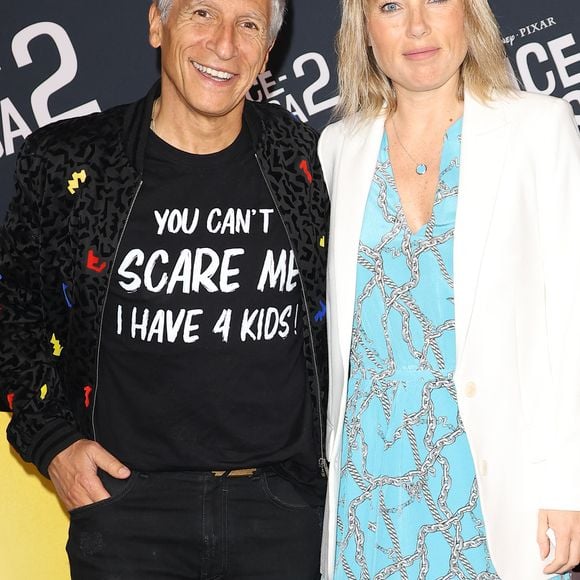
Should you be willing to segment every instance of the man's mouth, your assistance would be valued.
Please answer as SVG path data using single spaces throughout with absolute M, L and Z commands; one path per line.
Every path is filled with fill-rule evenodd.
M 226 71 L 222 71 L 205 66 L 192 60 L 190 61 L 195 68 L 202 73 L 207 76 L 214 80 L 223 82 L 232 79 L 235 75 Z

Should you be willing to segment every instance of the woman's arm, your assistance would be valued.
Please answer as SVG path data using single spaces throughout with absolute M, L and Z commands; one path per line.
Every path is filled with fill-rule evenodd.
M 542 496 L 538 527 L 538 541 L 542 558 L 548 557 L 550 549 L 549 528 L 555 536 L 555 559 L 545 568 L 544 573 L 561 573 L 570 569 L 580 562 L 580 510 L 580 482 L 580 208 L 580 140 L 576 123 L 570 106 L 563 101 L 553 100 L 542 122 L 544 130 L 539 143 L 543 150 L 538 160 L 537 179 L 537 197 L 539 213 L 539 226 L 543 257 L 548 344 L 553 382 L 551 397 L 556 429 L 552 436 L 551 456 L 543 467 Z

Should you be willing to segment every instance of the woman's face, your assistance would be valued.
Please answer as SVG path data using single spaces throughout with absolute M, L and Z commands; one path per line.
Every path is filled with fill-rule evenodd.
M 402 91 L 415 92 L 435 91 L 452 83 L 456 87 L 459 80 L 459 69 L 467 53 L 467 41 L 465 36 L 463 0 L 398 0 L 390 2 L 383 0 L 368 0 L 367 29 L 374 56 L 380 68 L 391 80 L 396 91 L 400 95 Z

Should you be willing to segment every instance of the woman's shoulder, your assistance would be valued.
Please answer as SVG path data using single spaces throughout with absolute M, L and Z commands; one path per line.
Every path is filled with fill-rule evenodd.
M 554 116 L 564 116 L 569 117 L 572 113 L 572 109 L 570 103 L 564 99 L 548 95 L 533 93 L 519 90 L 515 90 L 506 95 L 497 96 L 492 99 L 490 103 L 493 106 L 498 106 L 504 108 L 508 114 L 526 117 L 530 120 L 529 115 Z M 541 119 L 537 118 L 538 122 Z
M 321 133 L 320 142 L 320 148 L 324 150 L 333 150 L 337 148 L 346 140 L 360 140 L 364 141 L 368 135 L 378 123 L 382 125 L 384 121 L 384 116 L 376 116 L 370 117 L 357 114 L 352 116 L 341 119 L 326 126 Z
M 351 130 L 352 118 L 344 118 L 337 121 L 333 122 L 329 124 L 322 130 L 320 139 L 324 142 L 331 143 L 337 139 L 341 139 L 348 135 Z
M 541 146 L 542 142 L 551 143 L 558 138 L 558 134 L 563 131 L 573 139 L 577 139 L 578 133 L 577 123 L 571 105 L 566 100 L 551 96 L 515 90 L 511 90 L 508 94 L 495 96 L 484 102 L 476 98 L 471 93 L 466 93 L 465 116 L 466 120 L 465 129 L 469 117 L 469 129 L 477 134 L 487 132 L 491 127 L 507 125 L 512 127 L 512 131 L 519 143 L 534 147 Z

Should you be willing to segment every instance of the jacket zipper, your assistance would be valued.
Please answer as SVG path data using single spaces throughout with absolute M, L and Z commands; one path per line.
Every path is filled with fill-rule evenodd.
M 299 267 L 298 272 L 303 303 L 307 315 L 307 319 L 309 334 L 309 340 L 313 359 L 317 392 L 317 408 L 320 432 L 320 455 L 318 463 L 322 476 L 328 478 L 328 470 L 324 452 L 324 438 L 322 421 L 321 402 L 321 392 L 319 378 L 318 368 L 314 346 L 312 328 L 310 320 L 310 314 L 305 292 L 302 274 Z M 281 213 L 279 207 L 269 183 L 266 177 L 261 164 L 256 153 L 253 153 L 259 169 L 283 226 L 288 240 L 295 256 L 297 255 L 295 248 Z
M 119 249 L 127 227 L 134 206 L 144 181 L 140 179 L 133 198 L 130 205 L 118 242 L 116 246 L 112 261 L 104 297 L 99 326 L 99 332 L 97 345 L 96 366 L 96 374 L 92 404 L 91 425 L 93 440 L 97 441 L 95 425 L 95 415 L 96 403 L 99 381 L 99 371 L 103 323 L 106 305 L 111 283 Z

